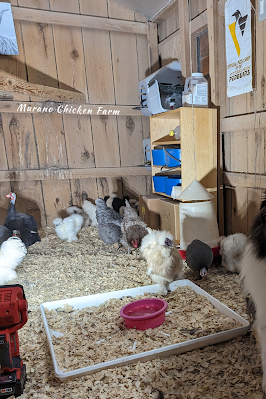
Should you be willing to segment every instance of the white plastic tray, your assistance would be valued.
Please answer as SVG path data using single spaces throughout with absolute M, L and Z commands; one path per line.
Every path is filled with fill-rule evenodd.
M 43 303 L 40 307 L 48 340 L 50 350 L 56 377 L 63 381 L 71 377 L 80 377 L 87 374 L 92 374 L 104 369 L 127 365 L 131 363 L 144 362 L 159 357 L 168 357 L 172 355 L 182 353 L 229 340 L 241 335 L 245 335 L 249 328 L 249 322 L 220 302 L 189 280 L 184 279 L 172 282 L 170 285 L 171 292 L 178 287 L 189 286 L 197 293 L 206 297 L 211 304 L 223 314 L 240 323 L 243 327 L 240 327 L 187 341 L 140 353 L 97 364 L 67 372 L 64 372 L 58 367 L 52 342 L 52 333 L 48 325 L 45 314 L 45 307 L 49 310 L 55 309 L 62 307 L 66 304 L 73 306 L 74 309 L 81 309 L 85 307 L 96 306 L 112 298 L 118 298 L 129 295 L 133 297 L 147 293 L 156 293 L 158 289 L 158 285 L 152 285 L 94 295 L 80 297 Z

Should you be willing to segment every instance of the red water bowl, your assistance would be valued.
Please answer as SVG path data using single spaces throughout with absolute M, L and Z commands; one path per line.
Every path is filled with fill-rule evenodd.
M 215 258 L 219 256 L 220 246 L 216 246 L 218 247 L 213 247 L 212 249 L 214 259 Z M 178 250 L 180 254 L 182 259 L 185 260 L 186 260 L 186 250 Z
M 128 304 L 121 308 L 120 312 L 120 316 L 124 318 L 125 324 L 128 329 L 135 328 L 143 331 L 150 328 L 154 328 L 160 326 L 165 320 L 165 313 L 168 303 L 164 300 L 157 298 L 147 298 L 132 302 Z

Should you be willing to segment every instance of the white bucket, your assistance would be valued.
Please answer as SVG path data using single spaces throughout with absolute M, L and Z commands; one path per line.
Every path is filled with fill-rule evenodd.
M 212 200 L 207 201 L 197 202 L 179 202 L 180 228 L 180 250 L 186 250 L 187 247 L 195 238 L 204 242 L 212 248 L 218 246 L 218 242 L 219 234 L 214 205 Z

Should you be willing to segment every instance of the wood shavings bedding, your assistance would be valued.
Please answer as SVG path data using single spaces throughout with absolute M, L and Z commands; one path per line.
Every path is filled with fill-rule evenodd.
M 127 297 L 119 299 L 111 299 L 98 306 L 87 307 L 78 311 L 71 312 L 71 307 L 67 305 L 64 309 L 60 308 L 56 310 L 46 310 L 46 316 L 50 328 L 56 331 L 53 335 L 53 344 L 59 368 L 65 371 L 69 371 L 121 357 L 143 352 L 178 343 L 238 327 L 242 325 L 219 312 L 205 297 L 196 293 L 189 287 L 179 287 L 166 297 L 152 294 L 152 296 L 165 299 L 168 303 L 165 322 L 157 328 L 144 331 L 133 329 L 127 329 L 123 320 L 119 315 L 121 307 L 133 301 L 151 296 L 148 292 L 145 296 Z
M 89 227 L 81 230 L 78 241 L 74 243 L 61 242 L 56 236 L 53 228 L 47 228 L 42 235 L 42 242 L 38 242 L 28 249 L 28 253 L 17 269 L 18 278 L 10 283 L 22 284 L 29 304 L 29 321 L 19 332 L 20 355 L 27 367 L 27 379 L 25 389 L 21 399 L 157 399 L 228 399 L 263 399 L 261 386 L 262 378 L 261 362 L 257 345 L 253 334 L 226 342 L 170 357 L 106 370 L 79 378 L 61 382 L 55 377 L 45 331 L 43 325 L 39 305 L 44 302 L 130 288 L 153 283 L 146 274 L 147 266 L 145 261 L 137 260 L 134 254 L 128 255 L 126 251 L 107 246 L 98 239 L 97 229 Z M 245 318 L 247 318 L 245 302 L 242 295 L 238 275 L 227 272 L 220 266 L 219 259 L 211 267 L 206 279 L 201 280 L 186 266 L 184 276 Z

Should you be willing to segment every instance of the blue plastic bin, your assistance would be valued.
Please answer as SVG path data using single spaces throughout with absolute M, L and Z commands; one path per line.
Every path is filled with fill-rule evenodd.
M 161 193 L 165 193 L 165 181 L 167 180 L 167 176 L 153 176 L 154 190 L 157 192 Z
M 172 191 L 172 187 L 175 186 L 181 186 L 182 181 L 181 176 L 168 176 L 168 177 L 165 181 L 165 193 L 170 196 L 171 196 Z
M 165 156 L 164 151 L 163 149 L 156 149 L 152 150 L 153 165 L 160 166 L 164 166 L 166 162 L 165 160 Z
M 181 164 L 182 163 L 174 159 L 170 156 L 167 154 L 169 154 L 178 159 L 181 160 L 181 149 L 167 149 L 165 152 L 165 162 L 166 166 L 171 167 L 180 166 Z

